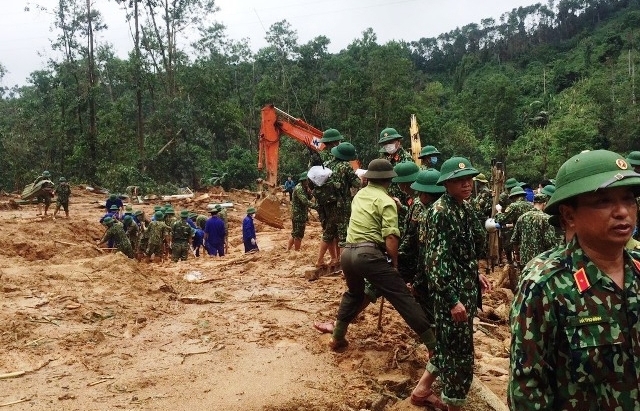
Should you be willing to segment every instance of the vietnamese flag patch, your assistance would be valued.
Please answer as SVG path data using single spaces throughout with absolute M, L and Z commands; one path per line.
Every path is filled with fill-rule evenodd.
M 576 271 L 573 275 L 578 289 L 580 293 L 582 293 L 587 290 L 591 286 L 585 271 L 584 268 L 579 269 L 581 270 Z

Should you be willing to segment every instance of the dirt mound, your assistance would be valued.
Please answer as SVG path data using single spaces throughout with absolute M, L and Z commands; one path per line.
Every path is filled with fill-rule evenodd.
M 416 410 L 406 400 L 424 368 L 428 356 L 424 347 L 388 303 L 383 304 L 380 330 L 378 326 L 379 303 L 373 304 L 349 327 L 349 348 L 342 354 L 333 353 L 326 348 L 330 336 L 313 330 L 313 320 L 334 319 L 345 284 L 340 275 L 324 276 L 311 283 L 304 276 L 316 259 L 320 233 L 319 222 L 311 220 L 300 252 L 286 251 L 290 225 L 287 200 L 280 200 L 286 229 L 278 230 L 256 221 L 260 253 L 243 254 L 241 223 L 247 207 L 254 205 L 255 194 L 241 191 L 226 193 L 214 190 L 196 194 L 195 199 L 172 201 L 174 208 L 205 212 L 207 203 L 232 202 L 235 206 L 229 210 L 230 250 L 225 258 L 192 258 L 185 262 L 139 263 L 121 254 L 97 249 L 95 240 L 101 237 L 105 229 L 99 224 L 105 197 L 75 186 L 71 196 L 71 219 L 37 217 L 34 204 L 3 208 L 13 197 L 0 197 L 0 220 L 4 230 L 0 242 L 0 302 L 0 373 L 17 373 L 3 381 L 0 405 L 15 402 L 14 409 L 46 410 L 55 409 L 83 410 L 132 409 L 159 410 L 175 409 L 246 410 Z M 506 290 L 484 297 L 488 313 L 476 322 L 476 376 L 504 400 L 508 363 L 508 329 L 502 316 L 512 297 Z M 489 410 L 484 401 L 474 398 L 465 410 Z M 155 203 L 132 205 L 150 214 Z

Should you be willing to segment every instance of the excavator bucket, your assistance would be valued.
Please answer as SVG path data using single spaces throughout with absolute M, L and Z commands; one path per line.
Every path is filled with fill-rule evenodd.
M 255 218 L 260 221 L 272 227 L 282 229 L 284 228 L 280 207 L 280 200 L 275 194 L 270 194 L 257 205 Z

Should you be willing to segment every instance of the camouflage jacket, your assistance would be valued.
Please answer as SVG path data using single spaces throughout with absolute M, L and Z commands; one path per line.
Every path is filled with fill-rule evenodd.
M 219 218 L 220 217 L 224 224 L 225 232 L 225 237 L 227 236 L 228 232 L 228 214 L 227 209 L 223 207 L 218 213 Z
M 503 225 L 508 224 L 515 224 L 520 216 L 521 216 L 525 213 L 534 209 L 533 204 L 525 200 L 520 200 L 511 203 L 502 213 L 497 213 L 495 216 L 495 221 Z
M 414 161 L 411 155 L 408 151 L 404 150 L 401 146 L 395 153 L 391 154 L 381 153 L 380 158 L 389 160 L 394 167 L 396 164 L 410 161 Z
M 479 191 L 477 195 L 471 202 L 477 214 L 479 219 L 483 222 L 487 219 L 491 217 L 493 204 L 493 196 L 491 191 L 488 187 L 484 186 Z
M 512 410 L 614 411 L 639 410 L 640 378 L 640 263 L 625 251 L 624 290 L 620 289 L 611 279 L 589 260 L 575 238 L 565 246 L 535 258 L 525 267 L 511 310 L 511 345 L 510 378 L 508 386 L 508 402 Z
M 401 275 L 406 282 L 413 282 L 414 278 L 419 272 L 423 271 L 425 242 L 420 241 L 419 234 L 421 220 L 424 220 L 424 214 L 428 206 L 425 206 L 417 196 L 410 207 L 401 232 L 402 236 L 400 241 L 398 259 L 398 269 Z
M 291 217 L 293 221 L 306 222 L 308 217 L 308 212 L 309 208 L 313 206 L 313 204 L 309 197 L 309 195 L 302 184 L 298 183 L 295 187 L 292 194 L 291 211 Z
M 152 221 L 149 225 L 147 229 L 149 241 L 149 244 L 157 244 L 155 245 L 161 244 L 165 237 L 171 233 L 171 228 L 162 221 Z
M 357 189 L 361 187 L 361 180 L 356 174 L 348 161 L 339 160 L 335 158 L 325 163 L 325 167 L 329 168 L 332 172 L 330 179 L 337 185 L 339 194 L 337 204 L 338 209 L 343 210 L 350 210 L 352 197 L 351 188 Z
M 174 243 L 182 243 L 187 242 L 190 240 L 194 233 L 193 229 L 191 227 L 185 220 L 180 219 L 175 221 L 171 227 L 172 239 Z
M 520 261 L 521 265 L 525 265 L 529 261 L 539 254 L 558 245 L 557 239 L 554 228 L 548 222 L 549 216 L 540 210 L 535 209 L 524 213 L 517 221 L 511 239 L 511 243 L 519 248 Z
M 59 185 L 57 189 L 56 188 L 57 201 L 61 203 L 66 203 L 68 202 L 71 195 L 71 189 L 68 183 L 64 182 Z
M 499 194 L 498 203 L 502 206 L 503 212 L 512 202 L 509 197 L 509 193 L 507 192 L 503 192 Z
M 388 189 L 389 196 L 399 199 L 401 204 L 398 208 L 399 221 L 403 221 L 405 219 L 408 212 L 408 202 L 411 197 L 404 193 L 399 187 L 397 183 L 391 183 Z M 413 159 L 409 153 L 401 147 L 394 154 L 390 155 L 385 153 L 381 154 L 380 158 L 389 160 L 394 167 L 397 163 L 409 162 L 413 162 Z
M 118 223 L 113 223 L 107 230 L 99 243 L 103 243 L 107 241 L 112 240 L 114 245 L 117 249 L 123 253 L 128 256 L 132 256 L 133 252 L 132 245 L 124 230 L 123 225 Z
M 446 192 L 439 198 L 427 212 L 426 223 L 429 227 L 425 268 L 430 274 L 429 288 L 433 290 L 437 299 L 449 309 L 459 302 L 463 304 L 471 317 L 475 315 L 480 292 L 478 266 L 477 260 L 485 254 L 486 246 L 486 232 L 478 219 L 470 203 L 466 201 L 459 203 Z

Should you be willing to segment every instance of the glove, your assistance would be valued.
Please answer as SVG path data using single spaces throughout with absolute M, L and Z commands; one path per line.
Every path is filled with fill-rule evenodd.
M 498 213 L 500 213 L 502 210 L 502 206 L 500 204 L 496 204 L 495 208 Z
M 251 242 L 252 245 L 256 245 L 256 241 L 254 237 L 253 239 L 252 237 Z

